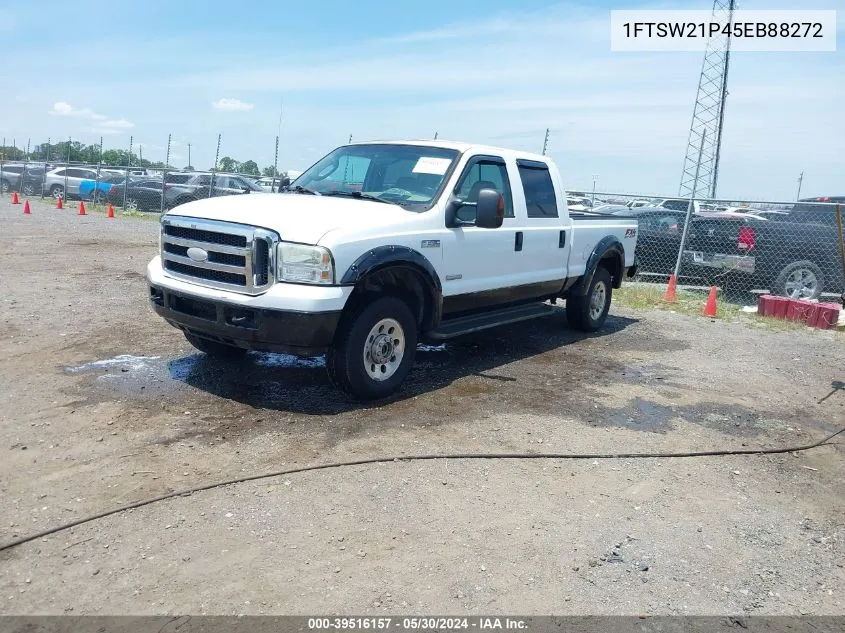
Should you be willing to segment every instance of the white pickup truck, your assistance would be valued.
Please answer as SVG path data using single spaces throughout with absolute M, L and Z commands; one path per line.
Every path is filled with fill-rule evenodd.
M 556 166 L 545 156 L 484 146 L 439 141 L 361 142 L 339 147 L 309 168 L 280 194 L 257 193 L 197 200 L 172 209 L 161 218 L 160 254 L 150 262 L 147 272 L 152 308 L 167 321 L 183 331 L 191 345 L 213 357 L 234 358 L 253 350 L 289 353 L 304 357 L 324 355 L 332 383 L 361 401 L 384 397 L 397 390 L 410 371 L 419 341 L 441 341 L 466 333 L 550 314 L 558 298 L 566 299 L 566 319 L 573 328 L 592 332 L 602 327 L 610 307 L 612 290 L 635 273 L 636 219 L 568 212 L 564 189 Z

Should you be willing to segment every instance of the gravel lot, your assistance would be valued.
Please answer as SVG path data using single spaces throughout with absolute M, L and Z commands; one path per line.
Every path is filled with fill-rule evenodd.
M 364 408 L 333 391 L 319 362 L 260 354 L 229 370 L 207 360 L 148 309 L 143 271 L 156 246 L 157 223 L 120 216 L 113 220 L 35 202 L 30 217 L 1 198 L 0 335 L 0 490 L 0 542 L 146 497 L 211 481 L 302 465 L 368 457 L 453 452 L 653 452 L 790 446 L 809 443 L 845 425 L 845 335 L 811 330 L 774 331 L 660 311 L 614 308 L 605 331 L 593 337 L 569 331 L 558 317 L 469 337 L 419 353 L 417 366 L 399 398 Z M 0 612 L 16 614 L 501 613 L 542 614 L 844 614 L 845 461 L 840 443 L 797 454 L 679 459 L 458 461 L 398 462 L 266 479 L 207 491 L 122 513 L 0 553 Z

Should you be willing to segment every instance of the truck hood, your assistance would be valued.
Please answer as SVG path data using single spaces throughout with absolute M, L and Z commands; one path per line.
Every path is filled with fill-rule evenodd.
M 278 232 L 282 240 L 316 245 L 327 232 L 344 227 L 379 226 L 390 226 L 405 222 L 417 215 L 398 206 L 358 199 L 300 194 L 251 193 L 243 195 L 221 196 L 190 202 L 179 206 L 168 212 L 166 216 L 184 216 L 212 220 L 240 223 L 264 228 Z

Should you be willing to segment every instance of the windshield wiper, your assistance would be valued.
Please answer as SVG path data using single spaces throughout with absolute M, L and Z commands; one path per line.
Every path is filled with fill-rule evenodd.
M 295 187 L 286 188 L 285 191 L 311 195 L 324 195 L 312 190 L 304 187 L 300 185 L 293 186 Z
M 395 205 L 396 203 L 383 199 L 377 196 L 356 191 L 332 191 L 323 193 L 322 195 L 329 196 L 339 196 L 376 201 L 382 203 Z

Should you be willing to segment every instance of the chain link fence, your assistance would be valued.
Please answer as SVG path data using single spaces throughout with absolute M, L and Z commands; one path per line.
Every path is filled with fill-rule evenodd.
M 814 299 L 842 297 L 845 286 L 845 249 L 842 238 L 842 219 L 845 197 L 803 199 L 796 202 L 725 199 L 685 199 L 676 197 L 625 193 L 568 191 L 568 205 L 571 211 L 635 217 L 639 222 L 637 253 L 639 281 L 663 283 L 674 273 L 679 285 L 697 287 L 719 286 L 727 299 L 745 303 L 756 301 L 753 294 L 763 292 L 795 298 Z M 286 174 L 261 179 L 258 175 L 216 170 L 199 171 L 151 166 L 115 166 L 79 161 L 0 160 L 0 191 L 4 195 L 20 194 L 27 197 L 67 203 L 77 200 L 104 207 L 109 204 L 123 213 L 151 217 L 187 202 L 208 197 L 278 191 Z
M 569 205 L 571 209 L 611 215 L 636 217 L 639 223 L 637 253 L 640 281 L 666 282 L 669 275 L 677 273 L 678 284 L 694 286 L 719 286 L 727 298 L 744 302 L 753 301 L 755 293 L 767 292 L 778 295 L 805 299 L 840 298 L 845 290 L 845 253 L 842 236 L 843 209 L 845 198 L 818 197 L 794 202 L 749 200 L 705 199 L 690 200 L 676 197 L 646 196 L 605 192 L 588 193 L 569 192 Z

